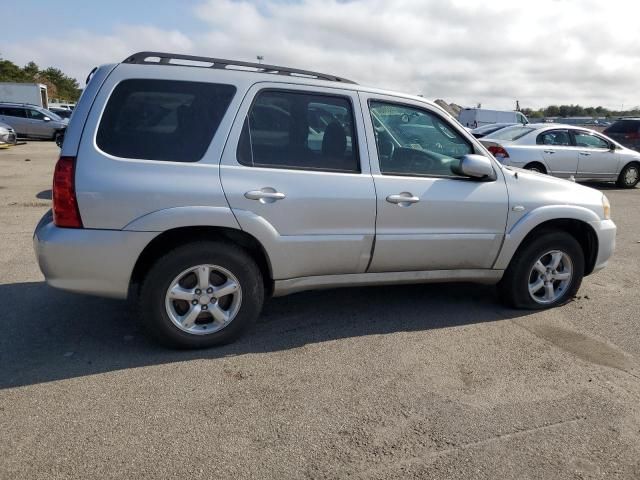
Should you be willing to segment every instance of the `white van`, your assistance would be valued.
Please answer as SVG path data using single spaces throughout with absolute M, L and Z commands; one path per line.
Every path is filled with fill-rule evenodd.
M 476 128 L 485 125 L 497 123 L 517 123 L 528 124 L 529 122 L 526 116 L 520 112 L 516 111 L 506 111 L 492 110 L 473 108 L 464 108 L 459 112 L 458 121 L 464 126 L 470 128 Z

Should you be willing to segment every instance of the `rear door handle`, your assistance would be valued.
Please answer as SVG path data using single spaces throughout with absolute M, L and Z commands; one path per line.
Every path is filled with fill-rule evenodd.
M 579 152 L 580 155 L 585 156 L 589 156 L 592 154 L 588 152 Z
M 556 152 L 552 150 L 544 150 L 544 153 L 550 154 L 554 154 Z
M 259 190 L 253 190 L 249 191 L 244 194 L 245 198 L 252 200 L 257 200 L 263 203 L 272 203 L 278 200 L 286 199 L 286 195 L 284 193 L 278 192 L 274 189 L 270 187 L 265 187 Z
M 386 200 L 390 203 L 396 204 L 400 206 L 406 207 L 411 205 L 420 201 L 419 197 L 414 196 L 409 192 L 401 192 L 400 194 L 396 194 L 387 196 Z

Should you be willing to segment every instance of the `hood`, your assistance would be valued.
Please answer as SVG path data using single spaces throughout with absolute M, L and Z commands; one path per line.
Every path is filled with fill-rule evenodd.
M 510 213 L 514 206 L 524 206 L 524 213 L 529 212 L 539 207 L 552 205 L 557 206 L 562 205 L 577 206 L 591 210 L 600 218 L 604 218 L 604 211 L 602 203 L 603 194 L 598 190 L 566 180 L 540 173 L 513 167 L 502 167 L 509 193 Z

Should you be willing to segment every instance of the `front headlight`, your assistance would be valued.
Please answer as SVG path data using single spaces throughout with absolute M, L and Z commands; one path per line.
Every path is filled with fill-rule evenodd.
M 610 203 L 606 195 L 602 195 L 602 203 L 604 214 L 604 219 L 606 220 L 610 220 L 611 216 L 610 217 L 611 212 L 611 208 Z

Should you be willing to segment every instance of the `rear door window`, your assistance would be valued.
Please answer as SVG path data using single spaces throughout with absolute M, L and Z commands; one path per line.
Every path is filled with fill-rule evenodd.
M 345 97 L 312 93 L 272 90 L 265 90 L 258 94 L 245 120 L 237 151 L 237 161 L 245 166 L 333 171 L 340 172 L 360 172 L 359 158 L 354 127 L 353 109 L 350 100 Z
M 540 145 L 559 146 L 571 146 L 571 141 L 570 136 L 568 130 L 552 130 L 541 133 L 537 138 L 536 143 Z
M 23 108 L 9 107 L 3 107 L 1 108 L 0 109 L 0 114 L 13 117 L 25 118 L 26 116 L 25 110 Z
M 108 154 L 124 158 L 180 162 L 196 162 L 203 157 L 215 134 L 236 90 L 232 85 L 182 81 L 131 79 L 119 83 L 109 98 L 98 129 L 96 142 L 99 148 Z

